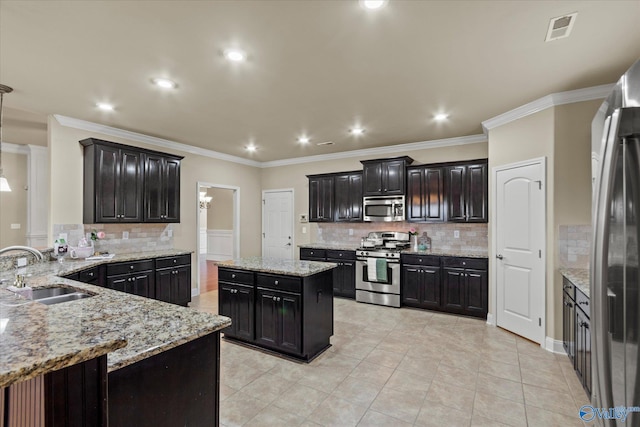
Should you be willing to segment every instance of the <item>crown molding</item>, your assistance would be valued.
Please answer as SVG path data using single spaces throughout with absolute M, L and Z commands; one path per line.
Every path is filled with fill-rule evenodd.
M 274 161 L 262 162 L 261 167 L 266 168 L 308 163 L 348 158 L 391 154 L 396 155 L 400 152 L 404 152 L 421 150 L 440 147 L 471 144 L 487 142 L 487 136 L 482 134 L 459 137 L 394 145 L 390 146 L 378 147 L 326 154 L 279 160 Z
M 256 161 L 222 153 L 211 150 L 180 143 L 156 137 L 146 135 L 109 126 L 64 116 L 60 115 L 54 115 L 55 119 L 63 126 L 88 131 L 139 142 L 167 149 L 179 151 L 232 162 L 255 167 L 261 167 L 261 162 Z
M 606 98 L 613 89 L 614 83 L 586 88 L 550 94 L 526 104 L 482 122 L 483 130 L 485 134 L 492 129 L 555 106 L 563 105 L 573 103 Z
M 2 144 L 2 152 L 4 153 L 21 154 L 25 154 L 25 155 L 29 154 L 29 147 L 31 146 L 17 144 L 7 143 L 9 142 L 2 141 L 1 146 Z

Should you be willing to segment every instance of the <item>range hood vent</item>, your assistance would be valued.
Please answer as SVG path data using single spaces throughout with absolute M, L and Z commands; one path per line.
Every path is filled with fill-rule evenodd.
M 577 16 L 577 12 L 574 13 L 553 18 L 550 21 L 546 37 L 544 42 L 548 42 L 568 37 L 570 34 L 574 24 Z

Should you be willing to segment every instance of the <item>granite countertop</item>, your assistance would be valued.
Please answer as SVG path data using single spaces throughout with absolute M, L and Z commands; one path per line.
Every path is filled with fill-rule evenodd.
M 441 250 L 436 249 L 434 250 L 415 251 L 411 249 L 406 249 L 401 252 L 402 254 L 417 255 L 422 255 L 445 256 L 456 257 L 479 258 L 488 258 L 488 253 L 483 253 L 467 251 Z
M 94 358 L 107 353 L 107 367 L 109 372 L 116 370 L 221 329 L 231 324 L 230 318 L 196 311 L 192 309 L 74 281 L 60 277 L 95 265 L 191 253 L 173 250 L 119 255 L 110 260 L 83 261 L 67 260 L 62 264 L 55 262 L 46 262 L 27 267 L 27 284 L 34 288 L 61 285 L 78 289 L 95 295 L 89 298 L 49 306 L 20 298 L 6 289 L 10 283 L 0 284 L 0 387 L 31 378 Z M 14 271 L 0 272 L 0 278 L 13 279 Z
M 338 264 L 327 262 L 273 259 L 258 257 L 251 257 L 247 258 L 236 259 L 229 261 L 216 262 L 217 266 L 227 267 L 264 273 L 268 273 L 288 275 L 303 277 L 310 276 L 337 267 Z
M 572 268 L 560 268 L 560 273 L 574 284 L 581 292 L 585 294 L 585 296 L 590 297 L 590 270 L 585 268 L 586 269 Z
M 302 244 L 297 246 L 300 248 L 318 249 L 335 250 L 345 250 L 354 251 L 360 247 L 358 244 L 340 243 L 310 243 L 308 244 Z

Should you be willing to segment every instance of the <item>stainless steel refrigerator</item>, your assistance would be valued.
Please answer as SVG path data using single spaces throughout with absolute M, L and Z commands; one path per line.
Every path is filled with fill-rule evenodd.
M 592 372 L 593 376 L 592 393 L 592 407 L 601 409 L 640 407 L 640 381 L 638 344 L 640 331 L 640 317 L 638 312 L 640 307 L 639 279 L 640 207 L 640 59 L 620 79 L 597 113 L 592 123 L 593 228 L 591 256 L 591 316 Z M 640 426 L 640 412 L 630 412 L 626 419 L 599 417 L 593 421 L 605 426 Z

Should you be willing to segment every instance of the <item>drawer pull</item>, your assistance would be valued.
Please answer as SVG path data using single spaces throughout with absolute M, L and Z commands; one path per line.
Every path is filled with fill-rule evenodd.
M 175 258 L 173 261 L 174 264 L 178 262 L 177 261 Z
M 279 283 L 278 279 L 277 281 L 276 279 L 274 282 L 275 285 L 278 285 Z
M 130 268 L 131 270 L 135 268 L 134 267 L 133 265 L 130 265 Z
M 581 301 L 577 303 L 583 305 L 587 305 L 590 303 L 587 301 Z
M 236 274 L 232 274 L 231 277 L 234 278 L 236 277 Z

